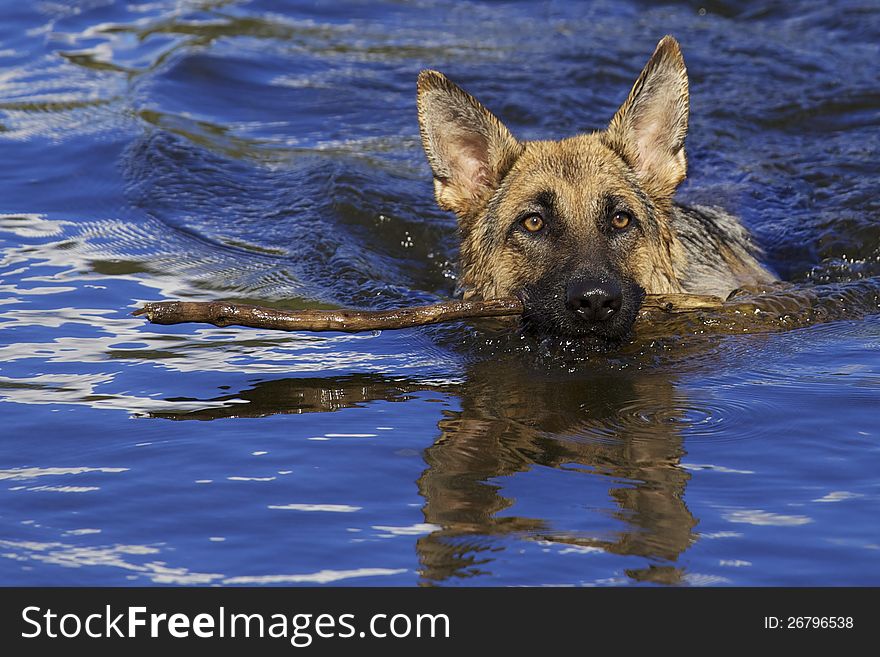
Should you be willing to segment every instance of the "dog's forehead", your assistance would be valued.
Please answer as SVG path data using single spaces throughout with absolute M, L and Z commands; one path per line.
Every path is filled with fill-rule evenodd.
M 600 204 L 607 195 L 628 197 L 631 192 L 628 170 L 622 159 L 602 142 L 595 133 L 557 141 L 545 141 L 527 142 L 526 147 L 516 164 L 514 172 L 516 180 L 516 195 L 522 200 L 549 192 L 553 194 L 563 208 L 579 214 Z

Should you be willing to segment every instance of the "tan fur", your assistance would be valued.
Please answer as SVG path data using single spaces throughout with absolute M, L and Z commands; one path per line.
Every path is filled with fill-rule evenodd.
M 452 83 L 440 72 L 427 70 L 420 73 L 417 84 L 417 101 L 420 131 L 426 153 L 435 176 L 435 193 L 438 203 L 442 208 L 456 212 L 463 220 L 474 213 L 487 199 L 511 164 L 522 151 L 522 147 L 501 122 L 474 98 Z M 481 161 L 474 153 L 481 150 L 488 152 L 485 161 Z M 438 112 L 443 120 L 437 120 Z
M 523 142 L 524 151 L 507 175 L 507 190 L 497 205 L 498 217 L 513 217 L 530 198 L 543 190 L 553 190 L 561 203 L 562 212 L 573 229 L 581 235 L 585 245 L 597 238 L 595 215 L 602 210 L 597 205 L 603 194 L 611 193 L 628 201 L 631 207 L 637 208 L 642 205 L 629 186 L 619 184 L 627 174 L 625 163 L 603 143 L 601 132 L 562 140 Z M 468 221 L 470 228 L 462 245 L 462 277 L 460 282 L 466 297 L 490 298 L 508 295 L 525 282 L 531 282 L 541 276 L 543 268 L 541 262 L 523 262 L 519 254 L 509 248 L 491 252 L 481 248 L 486 234 L 493 227 L 485 215 L 487 211 L 484 207 L 482 212 Z M 668 293 L 684 291 L 676 278 L 676 264 L 684 257 L 681 245 L 669 229 L 667 220 L 672 204 L 660 203 L 656 211 L 660 214 L 661 242 L 658 249 L 644 242 L 629 257 L 630 272 L 641 285 L 652 293 Z
M 689 93 L 686 67 L 678 44 L 672 37 L 666 36 L 658 44 L 653 55 L 635 83 L 627 99 L 612 119 L 607 132 L 609 140 L 633 163 L 643 185 L 654 195 L 670 197 L 686 175 L 686 159 L 684 145 L 688 125 Z
M 688 126 L 689 97 L 687 73 L 678 43 L 670 35 L 662 39 L 606 130 L 553 141 L 520 141 L 481 103 L 436 71 L 422 71 L 418 83 L 419 124 L 424 148 L 434 176 L 436 198 L 440 206 L 458 214 L 461 240 L 461 291 L 467 299 L 505 296 L 534 288 L 551 277 L 553 300 L 560 296 L 559 284 L 564 277 L 624 280 L 650 294 L 729 291 L 741 284 L 774 280 L 772 275 L 755 260 L 747 232 L 733 217 L 712 209 L 684 208 L 673 203 L 673 194 L 688 172 L 684 144 Z M 544 198 L 553 200 L 552 222 L 545 222 L 544 235 L 552 225 L 554 240 L 536 239 L 516 226 L 531 211 L 548 212 Z M 635 230 L 618 234 L 609 228 L 609 221 L 620 208 L 633 215 Z

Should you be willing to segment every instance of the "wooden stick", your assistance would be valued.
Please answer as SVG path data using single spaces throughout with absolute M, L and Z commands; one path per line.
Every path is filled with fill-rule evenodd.
M 464 319 L 520 315 L 524 311 L 521 303 L 516 297 L 483 301 L 454 300 L 426 306 L 419 306 L 383 311 L 331 310 L 311 310 L 288 311 L 271 308 L 227 302 L 193 302 L 173 301 L 148 303 L 142 308 L 135 311 L 132 315 L 145 315 L 151 323 L 167 325 L 192 322 L 212 324 L 221 327 L 235 325 L 256 328 L 287 331 L 329 331 L 352 332 L 398 329 Z
M 202 302 L 169 301 L 148 303 L 131 314 L 145 316 L 152 323 L 166 325 L 185 323 L 206 323 L 221 327 L 235 325 L 253 328 L 288 331 L 328 331 L 351 332 L 397 329 L 467 319 L 521 315 L 524 307 L 518 298 L 510 297 L 483 301 L 452 300 L 436 304 L 381 311 L 333 310 L 306 310 L 292 311 L 220 301 Z M 723 304 L 721 298 L 708 296 L 677 294 L 673 295 L 649 295 L 642 305 L 639 315 L 654 314 L 685 313 L 701 310 L 720 308 Z
M 635 324 L 636 332 L 642 337 L 693 333 L 738 334 L 744 332 L 770 332 L 795 328 L 838 319 L 852 319 L 880 311 L 880 286 L 874 278 L 846 283 L 817 286 L 796 286 L 777 284 L 765 288 L 743 288 L 724 300 L 715 296 L 684 294 L 647 295 L 640 308 Z M 331 310 L 304 310 L 292 311 L 220 301 L 202 302 L 171 301 L 147 303 L 132 315 L 145 315 L 154 324 L 206 323 L 221 327 L 233 325 L 283 331 L 327 331 L 354 332 L 398 329 L 458 320 L 522 315 L 524 307 L 518 298 L 509 297 L 482 301 L 452 300 L 436 304 L 381 311 Z

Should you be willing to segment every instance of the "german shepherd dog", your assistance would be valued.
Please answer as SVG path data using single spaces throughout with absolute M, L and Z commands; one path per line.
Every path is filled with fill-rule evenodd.
M 672 201 L 675 191 L 686 175 L 685 139 L 688 123 L 689 97 L 687 73 L 678 42 L 670 36 L 663 37 L 626 99 L 604 130 L 553 141 L 520 141 L 481 103 L 437 71 L 423 70 L 418 77 L 418 114 L 422 141 L 433 174 L 436 198 L 441 208 L 457 213 L 461 242 L 459 287 L 465 298 L 484 299 L 514 295 L 524 301 L 523 325 L 538 334 L 617 341 L 628 336 L 645 293 L 694 293 L 726 296 L 737 287 L 768 283 L 776 279 L 757 259 L 761 254 L 738 219 L 716 208 L 683 206 Z

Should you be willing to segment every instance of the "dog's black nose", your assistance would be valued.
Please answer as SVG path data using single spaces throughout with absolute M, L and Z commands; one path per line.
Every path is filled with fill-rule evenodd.
M 622 305 L 622 292 L 620 286 L 613 282 L 587 279 L 570 282 L 567 288 L 566 305 L 577 316 L 583 320 L 593 322 L 607 321 L 613 317 L 620 309 Z

